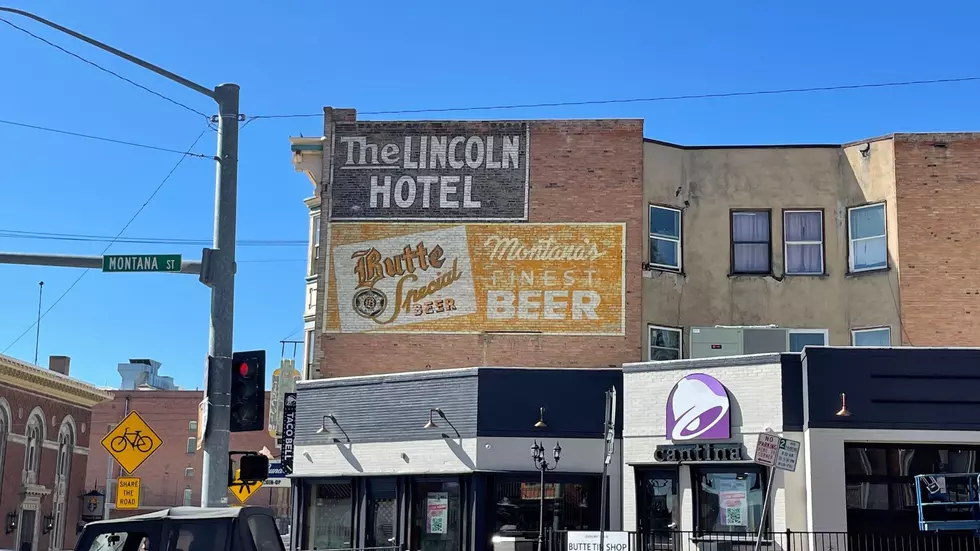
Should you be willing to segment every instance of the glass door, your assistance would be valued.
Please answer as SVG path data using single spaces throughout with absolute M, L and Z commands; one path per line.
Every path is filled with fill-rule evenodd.
M 460 493 L 460 484 L 458 479 L 447 480 L 417 479 L 414 484 L 412 513 L 413 517 L 412 544 L 411 549 L 419 551 L 457 551 L 461 549 L 462 522 Z
M 397 537 L 397 487 L 395 478 L 374 478 L 366 480 L 368 491 L 366 538 L 366 547 L 373 548 L 392 548 L 398 546 Z
M 637 478 L 638 528 L 644 549 L 648 551 L 674 549 L 680 511 L 678 499 L 678 471 L 674 469 L 638 470 L 636 474 Z

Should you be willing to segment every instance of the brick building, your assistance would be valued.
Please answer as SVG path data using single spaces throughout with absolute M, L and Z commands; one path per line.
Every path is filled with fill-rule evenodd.
M 63 356 L 51 356 L 48 370 L 6 356 L 0 355 L 0 517 L 5 527 L 0 533 L 0 548 L 33 551 L 41 549 L 70 549 L 74 546 L 76 530 L 80 517 L 81 494 L 85 493 L 84 482 L 90 443 L 91 415 L 93 406 L 111 397 L 107 393 L 91 385 L 69 377 L 70 358 Z
M 294 166 L 314 183 L 314 196 L 306 201 L 311 216 L 305 340 L 307 378 L 487 365 L 570 367 L 607 367 L 641 359 L 640 266 L 643 244 L 643 141 L 641 120 L 357 122 L 355 110 L 326 108 L 323 138 L 291 138 Z
M 185 505 L 199 506 L 202 476 L 203 452 L 197 450 L 198 424 L 198 405 L 202 398 L 202 392 L 187 390 L 166 391 L 150 390 L 111 391 L 111 399 L 98 405 L 93 411 L 91 424 L 98 440 L 108 433 L 109 427 L 118 423 L 131 411 L 137 411 L 163 442 L 162 447 L 156 451 L 133 474 L 141 479 L 141 501 L 139 510 L 116 511 L 113 504 L 114 490 L 111 484 L 107 497 L 111 517 L 126 516 L 169 507 Z M 105 492 L 106 480 L 114 481 L 119 475 L 125 475 L 114 461 L 110 469 L 108 452 L 96 441 L 92 446 L 85 478 L 86 488 Z M 267 431 L 231 434 L 231 450 L 259 451 L 265 446 L 275 454 L 275 440 Z M 289 507 L 288 488 L 261 488 L 248 500 L 248 504 L 270 506 L 284 516 L 288 516 Z M 229 505 L 238 504 L 238 500 L 228 492 Z M 268 412 L 268 392 L 265 405 Z

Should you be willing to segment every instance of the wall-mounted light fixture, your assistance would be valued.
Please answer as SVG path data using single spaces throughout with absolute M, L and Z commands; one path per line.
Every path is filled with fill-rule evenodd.
M 841 405 L 840 409 L 835 413 L 836 416 L 841 417 L 848 417 L 852 415 L 851 411 L 847 408 L 846 397 L 845 393 L 840 394 Z
M 9 534 L 14 532 L 17 528 L 17 512 L 11 511 L 6 515 L 5 530 L 5 534 Z
M 544 416 L 545 408 L 540 406 L 539 411 L 539 419 L 534 425 L 535 428 L 547 428 L 547 425 L 544 420 Z
M 345 438 L 347 443 L 350 443 L 351 441 L 345 430 L 340 425 L 336 418 L 333 414 L 328 414 L 322 417 L 321 427 L 316 432 L 317 434 L 328 433 L 331 431 L 327 428 L 327 420 L 329 420 L 332 424 L 334 426 L 341 431 Z M 341 440 L 335 437 L 333 439 L 334 442 L 338 442 Z
M 439 428 L 437 424 L 434 421 L 433 417 L 433 413 L 435 413 L 451 427 L 456 434 L 457 438 L 461 438 L 461 434 L 459 432 L 456 428 L 447 417 L 445 413 L 439 408 L 430 408 L 429 413 L 428 422 L 422 427 L 425 429 Z
M 44 525 L 42 531 L 45 535 L 51 532 L 54 528 L 54 516 L 49 514 L 43 517 Z

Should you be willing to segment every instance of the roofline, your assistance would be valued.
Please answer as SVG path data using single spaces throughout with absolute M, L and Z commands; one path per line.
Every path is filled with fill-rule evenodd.
M 368 374 L 305 380 L 297 382 L 297 388 L 322 388 L 336 386 L 348 386 L 362 384 L 375 384 L 399 380 L 420 380 L 477 376 L 480 371 L 505 370 L 566 371 L 570 368 L 556 367 L 500 366 L 474 366 L 470 367 L 441 369 L 432 369 L 393 373 Z M 621 371 L 620 367 L 597 367 L 588 368 L 574 368 L 574 371 L 594 372 L 599 371 Z
M 644 137 L 644 143 L 651 143 L 683 150 L 705 150 L 728 149 L 821 149 L 840 148 L 841 144 L 771 144 L 773 145 L 761 144 L 731 145 L 683 145 L 665 141 Z
M 726 356 L 703 358 L 627 363 L 622 366 L 624 374 L 651 372 L 684 370 L 723 367 L 769 364 L 780 363 L 782 354 L 800 354 L 796 353 L 782 352 L 732 356 Z
M 5 379 L 5 383 L 21 389 L 25 389 L 81 406 L 90 408 L 99 403 L 112 399 L 112 394 L 96 386 L 75 378 L 8 356 L 0 354 L 0 379 Z

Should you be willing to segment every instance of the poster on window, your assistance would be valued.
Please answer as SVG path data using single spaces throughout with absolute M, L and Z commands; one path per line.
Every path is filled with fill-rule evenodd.
M 429 492 L 427 495 L 427 528 L 426 533 L 431 534 L 442 534 L 446 533 L 447 529 L 446 525 L 448 520 L 448 492 Z
M 738 526 L 743 527 L 748 525 L 747 518 L 747 480 L 729 479 L 721 479 L 719 482 L 719 494 L 720 524 L 727 526 Z

